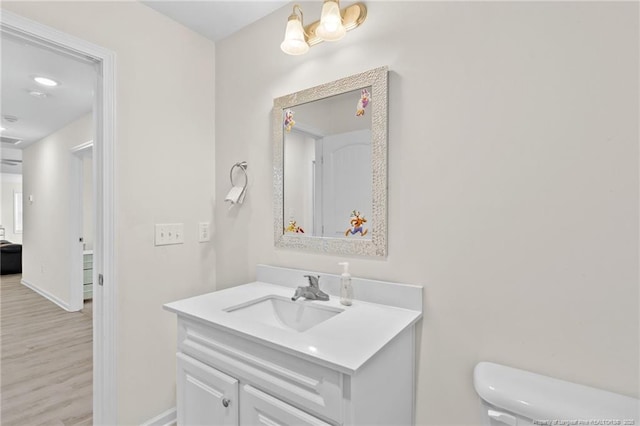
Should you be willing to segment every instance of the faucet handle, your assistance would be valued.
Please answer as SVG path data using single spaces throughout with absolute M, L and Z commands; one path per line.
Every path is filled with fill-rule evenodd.
M 307 277 L 309 281 L 309 285 L 312 287 L 319 288 L 319 284 L 320 276 L 306 275 L 303 276 L 306 277 Z

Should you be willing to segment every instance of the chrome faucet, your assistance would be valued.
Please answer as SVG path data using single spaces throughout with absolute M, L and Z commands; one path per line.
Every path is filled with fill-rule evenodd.
M 291 299 L 294 301 L 301 297 L 311 300 L 329 301 L 329 295 L 320 290 L 319 286 L 319 282 L 320 276 L 305 275 L 304 277 L 308 278 L 309 282 L 309 286 L 303 287 L 301 286 L 297 288 L 294 295 Z

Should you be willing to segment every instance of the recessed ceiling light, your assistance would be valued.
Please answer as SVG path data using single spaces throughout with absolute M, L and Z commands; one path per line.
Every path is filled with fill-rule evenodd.
M 59 83 L 51 79 L 45 77 L 35 76 L 37 77 L 33 77 L 34 81 L 35 81 L 40 84 L 45 86 L 52 87 L 57 86 Z
M 49 95 L 43 92 L 37 91 L 33 90 L 35 91 L 29 91 L 29 94 L 34 97 L 41 99 L 47 98 L 48 96 Z

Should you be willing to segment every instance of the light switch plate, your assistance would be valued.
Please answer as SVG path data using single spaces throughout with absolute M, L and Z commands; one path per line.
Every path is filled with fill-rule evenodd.
M 199 223 L 198 234 L 199 242 L 205 242 L 210 241 L 210 223 L 208 222 L 201 222 Z
M 176 223 L 172 224 L 155 224 L 155 246 L 178 244 L 184 244 L 184 225 L 181 223 Z

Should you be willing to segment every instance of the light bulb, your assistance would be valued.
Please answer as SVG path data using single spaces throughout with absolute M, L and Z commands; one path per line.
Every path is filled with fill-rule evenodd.
M 282 51 L 290 55 L 301 55 L 305 53 L 310 49 L 305 37 L 301 19 L 295 14 L 295 5 L 294 7 L 294 13 L 289 17 L 286 28 L 284 41 L 280 45 Z
M 342 23 L 342 19 L 340 11 L 339 4 L 336 0 L 325 0 L 322 9 L 320 24 L 316 29 L 316 33 L 323 41 L 337 41 L 344 37 L 346 30 Z

